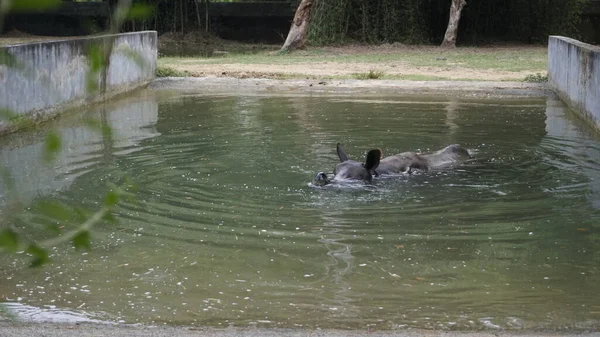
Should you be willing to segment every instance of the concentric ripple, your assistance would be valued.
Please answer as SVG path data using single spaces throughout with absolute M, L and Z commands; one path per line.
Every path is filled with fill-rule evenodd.
M 64 160 L 68 168 L 49 180 L 73 179 L 50 194 L 40 192 L 18 224 L 45 224 L 36 202 L 55 197 L 75 206 L 84 204 L 94 208 L 102 197 L 107 182 L 129 177 L 137 184 L 136 200 L 123 200 L 117 211 L 118 224 L 101 224 L 94 232 L 94 248 L 89 254 L 55 249 L 54 264 L 37 273 L 25 269 L 22 259 L 2 259 L 0 294 L 5 300 L 42 308 L 49 305 L 69 313 L 82 311 L 94 319 L 113 322 L 166 324 L 397 329 L 410 328 L 457 329 L 598 329 L 600 320 L 599 270 L 600 168 L 600 142 L 571 121 L 557 101 L 536 99 L 511 100 L 401 97 L 259 96 L 217 96 L 161 94 L 159 99 L 147 93 L 128 101 L 134 112 L 118 106 L 109 120 L 120 126 L 119 116 L 140 115 L 112 140 L 86 139 L 80 153 Z M 362 162 L 368 149 L 381 148 L 385 156 L 404 151 L 434 151 L 454 142 L 465 145 L 474 158 L 457 168 L 405 176 L 379 178 L 372 184 L 321 188 L 308 186 L 316 171 L 331 172 L 338 160 L 334 149 L 340 141 L 351 158 Z

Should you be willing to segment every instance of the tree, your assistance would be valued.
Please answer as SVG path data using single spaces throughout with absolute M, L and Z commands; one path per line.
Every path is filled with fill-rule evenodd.
M 316 0 L 302 0 L 297 9 L 289 32 L 285 42 L 280 51 L 291 51 L 303 48 L 306 42 L 309 22 L 310 22 L 311 12 L 313 6 Z
M 451 5 L 448 25 L 445 34 L 441 47 L 447 48 L 451 48 L 456 47 L 456 40 L 458 28 L 462 10 L 467 3 L 465 0 L 451 0 Z

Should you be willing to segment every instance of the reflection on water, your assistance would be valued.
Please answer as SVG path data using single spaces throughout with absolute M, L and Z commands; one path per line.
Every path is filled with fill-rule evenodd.
M 89 254 L 56 249 L 52 255 L 55 263 L 42 270 L 28 271 L 20 257 L 0 258 L 0 299 L 27 308 L 44 308 L 110 322 L 212 325 L 401 329 L 409 327 L 447 329 L 597 329 L 600 319 L 599 273 L 599 175 L 600 142 L 569 118 L 561 103 L 550 99 L 522 99 L 506 101 L 436 97 L 226 96 L 143 92 L 124 101 L 55 122 L 66 149 L 51 168 L 39 161 L 42 134 L 22 134 L 2 140 L 0 157 L 17 182 L 19 197 L 29 208 L 16 216 L 15 225 L 28 229 L 51 221 L 38 215 L 37 201 L 51 198 L 95 208 L 108 182 L 130 175 L 138 186 L 138 203 L 125 201 L 118 209 L 119 225 L 103 224 L 95 229 L 94 248 Z M 454 142 L 462 144 L 475 154 L 475 160 L 452 170 L 377 180 L 373 185 L 348 188 L 308 188 L 308 183 L 317 171 L 331 171 L 338 160 L 334 146 L 339 140 L 352 158 L 362 159 L 369 148 L 379 147 L 387 155 L 409 150 L 434 151 Z M 92 114 L 116 129 L 109 139 L 83 128 L 82 119 Z
M 158 115 L 157 102 L 151 99 L 138 100 L 132 101 L 126 100 L 117 106 L 108 106 L 108 110 L 98 107 L 85 116 L 101 120 L 112 128 L 115 144 L 106 144 L 106 137 L 90 128 L 83 125 L 81 116 L 70 116 L 62 121 L 63 125 L 56 129 L 62 143 L 62 151 L 56 156 L 56 161 L 49 165 L 43 161 L 44 147 L 43 140 L 46 132 L 28 132 L 16 137 L 7 137 L 1 141 L 0 162 L 14 182 L 15 186 L 12 197 L 28 203 L 38 196 L 44 196 L 69 187 L 77 177 L 90 171 L 102 162 L 103 155 L 122 154 L 140 149 L 138 145 L 140 141 L 160 135 L 153 128 L 157 121 Z M 0 184 L 0 205 L 6 200 L 2 197 L 8 193 L 4 184 Z

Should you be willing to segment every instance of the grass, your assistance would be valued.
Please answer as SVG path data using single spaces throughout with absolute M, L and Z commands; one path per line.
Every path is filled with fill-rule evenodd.
M 156 71 L 156 76 L 159 77 L 188 77 L 189 75 L 187 72 L 178 70 L 167 66 L 162 66 L 158 65 Z
M 541 73 L 537 73 L 534 75 L 527 75 L 524 79 L 525 82 L 541 83 L 548 82 L 548 75 L 542 75 Z
M 380 79 L 384 76 L 384 72 L 379 70 L 375 70 L 371 69 L 368 73 L 362 73 L 354 74 L 354 78 L 363 80 L 372 79 Z
M 547 68 L 547 48 L 542 47 L 504 48 L 474 48 L 466 47 L 445 51 L 430 46 L 417 46 L 419 47 L 382 52 L 376 48 L 358 53 L 344 53 L 342 47 L 341 52 L 336 52 L 335 48 L 329 49 L 315 48 L 289 54 L 281 54 L 270 52 L 261 52 L 252 54 L 244 53 L 231 53 L 222 57 L 216 58 L 165 57 L 159 59 L 159 64 L 164 65 L 180 64 L 184 65 L 205 64 L 287 64 L 334 62 L 343 63 L 364 63 L 375 64 L 387 62 L 401 62 L 410 66 L 419 67 L 440 67 L 452 69 L 462 68 L 473 69 L 490 69 L 504 71 L 539 71 Z
M 23 129 L 27 129 L 35 126 L 37 124 L 36 123 L 31 117 L 23 115 L 18 115 L 11 117 L 8 121 L 12 126 L 20 130 Z

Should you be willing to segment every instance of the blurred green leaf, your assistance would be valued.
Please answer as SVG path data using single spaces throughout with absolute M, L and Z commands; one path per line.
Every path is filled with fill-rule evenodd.
M 130 47 L 129 46 L 125 46 L 123 47 L 119 47 L 118 46 L 117 51 L 121 53 L 125 56 L 133 61 L 141 69 L 146 69 L 148 66 L 148 62 L 143 58 L 141 54 Z
M 138 191 L 138 187 L 133 181 L 130 177 L 126 176 L 122 185 L 123 187 L 123 196 L 127 197 L 131 197 L 136 195 L 133 193 Z
M 7 251 L 15 253 L 17 251 L 19 246 L 19 239 L 18 234 L 11 229 L 6 229 L 1 232 L 0 233 L 0 247 L 4 247 Z
M 73 211 L 74 218 L 79 222 L 84 222 L 91 216 L 91 212 L 85 209 L 81 208 L 74 208 Z
M 111 207 L 117 204 L 119 200 L 119 196 L 120 198 L 118 191 L 114 190 L 111 190 L 106 194 L 105 199 L 105 206 L 110 207 Z
M 105 57 L 103 51 L 102 42 L 98 42 L 93 44 L 89 46 L 87 52 L 87 56 L 89 63 L 90 68 L 86 75 L 86 88 L 89 93 L 95 93 L 98 89 L 99 85 L 98 84 L 101 71 L 105 66 Z
M 39 208 L 41 213 L 55 220 L 62 222 L 69 222 L 74 220 L 74 215 L 71 209 L 64 204 L 59 201 L 53 200 L 51 201 L 43 201 L 39 203 Z
M 127 19 L 137 20 L 138 19 L 143 19 L 147 18 L 152 14 L 154 10 L 154 6 L 149 4 L 133 4 L 130 8 L 126 16 Z
M 90 71 L 86 74 L 86 89 L 89 95 L 90 94 L 95 93 L 98 89 L 98 77 L 97 73 L 94 73 Z
M 98 119 L 86 117 L 84 120 L 84 122 L 85 126 L 94 131 L 101 131 L 102 125 L 101 127 L 101 123 Z
M 44 146 L 44 159 L 47 161 L 53 161 L 55 158 L 56 154 L 60 151 L 61 146 L 61 142 L 62 144 L 60 137 L 54 132 L 50 132 L 46 137 L 45 143 Z
M 115 224 L 117 223 L 117 219 L 116 218 L 112 212 L 108 212 L 104 215 L 103 220 L 104 220 L 109 222 L 113 224 Z
M 62 1 L 60 0 L 13 0 L 10 8 L 8 12 L 24 12 L 43 11 L 59 7 Z
M 89 231 L 82 231 L 73 237 L 72 241 L 74 246 L 76 250 L 85 249 L 85 250 L 89 250 L 91 249 L 90 242 L 90 236 Z
M 96 119 L 88 118 L 84 120 L 85 125 L 89 128 L 100 133 L 105 137 L 111 137 L 112 135 L 112 129 L 109 125 L 101 123 L 102 122 Z
M 4 65 L 8 67 L 8 68 L 12 68 L 21 70 L 25 68 L 25 67 L 24 63 L 19 60 L 6 49 L 0 49 L 0 65 Z
M 32 255 L 33 255 L 33 259 L 30 265 L 31 268 L 39 267 L 48 262 L 49 261 L 49 257 L 47 252 L 39 246 L 36 244 L 32 244 L 27 248 L 26 252 Z
M 52 223 L 47 225 L 46 226 L 47 229 L 55 234 L 57 234 L 61 233 L 61 229 L 58 223 Z
M 103 49 L 101 44 L 99 43 L 94 43 L 89 47 L 88 54 L 88 59 L 90 63 L 90 70 L 95 73 L 97 72 L 104 67 L 105 62 L 104 59 L 104 55 L 102 49 Z

